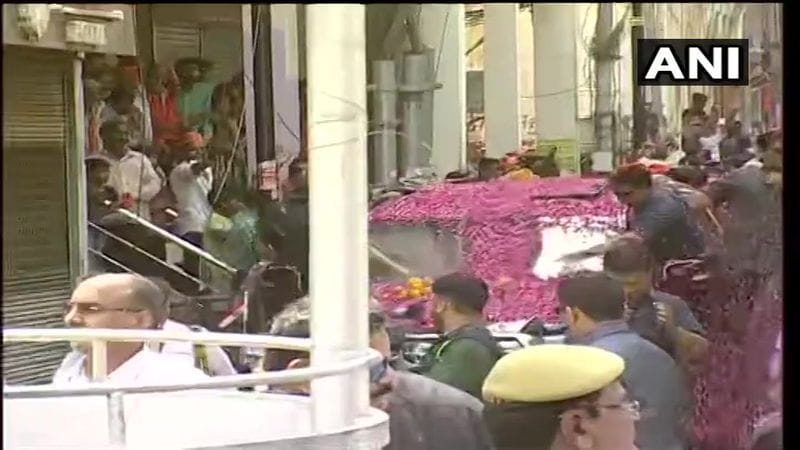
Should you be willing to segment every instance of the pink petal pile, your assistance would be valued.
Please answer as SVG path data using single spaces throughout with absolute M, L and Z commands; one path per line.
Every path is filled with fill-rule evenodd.
M 541 280 L 532 273 L 532 265 L 541 250 L 541 227 L 554 223 L 576 228 L 597 227 L 601 229 L 619 228 L 624 211 L 614 196 L 605 186 L 605 180 L 570 177 L 543 179 L 529 182 L 499 181 L 479 183 L 433 185 L 403 197 L 380 204 L 370 214 L 371 223 L 413 224 L 432 223 L 456 233 L 465 240 L 464 272 L 471 273 L 483 279 L 490 287 L 490 300 L 484 312 L 491 323 L 527 319 L 535 316 L 550 320 L 557 320 L 556 279 Z M 395 298 L 395 283 L 373 285 L 373 292 L 385 308 L 393 310 L 407 308 L 411 303 L 421 301 L 428 303 L 429 298 L 410 302 Z M 430 312 L 428 307 L 417 320 L 422 327 L 430 326 Z

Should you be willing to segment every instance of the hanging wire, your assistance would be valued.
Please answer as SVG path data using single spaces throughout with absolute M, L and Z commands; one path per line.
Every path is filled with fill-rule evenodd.
M 447 11 L 445 16 L 439 43 L 438 53 L 435 66 L 433 80 L 435 83 L 438 79 L 438 74 L 441 60 L 443 52 L 443 47 L 447 31 L 447 28 L 451 12 L 451 10 L 448 6 Z

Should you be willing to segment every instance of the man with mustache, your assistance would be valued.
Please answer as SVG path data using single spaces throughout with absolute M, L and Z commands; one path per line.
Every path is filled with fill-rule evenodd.
M 629 397 L 621 379 L 626 365 L 622 358 L 609 351 L 588 346 L 547 344 L 534 346 L 513 352 L 502 358 L 491 371 L 483 387 L 483 395 L 487 403 L 482 414 L 496 450 L 637 450 L 635 443 L 635 425 L 639 417 L 639 403 Z

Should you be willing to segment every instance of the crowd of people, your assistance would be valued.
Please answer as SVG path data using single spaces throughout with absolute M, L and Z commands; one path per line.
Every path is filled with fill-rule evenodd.
M 243 76 L 239 74 L 226 82 L 216 83 L 208 79 L 212 63 L 198 58 L 180 58 L 171 68 L 154 62 L 145 69 L 133 58 L 119 58 L 115 66 L 110 65 L 104 55 L 91 54 L 86 57 L 84 71 L 87 171 L 89 218 L 93 225 L 91 246 L 116 262 L 137 272 L 152 275 L 165 275 L 160 266 L 124 244 L 108 238 L 110 234 L 120 237 L 162 261 L 168 260 L 164 242 L 140 226 L 121 219 L 114 211 L 123 207 L 201 249 L 212 248 L 218 257 L 241 270 L 249 270 L 260 258 L 254 217 L 257 208 L 255 196 L 248 188 L 243 120 L 244 96 Z M 183 252 L 182 269 L 195 278 L 200 274 L 200 262 L 195 252 Z M 112 263 L 102 259 L 94 261 L 95 270 L 120 270 Z
M 455 272 L 433 282 L 432 315 L 441 337 L 418 366 L 409 367 L 393 353 L 387 319 L 376 304 L 369 309 L 370 345 L 385 357 L 369 371 L 372 404 L 390 415 L 391 449 L 602 450 L 727 450 L 766 449 L 780 427 L 780 417 L 771 416 L 753 433 L 764 414 L 779 411 L 773 388 L 781 383 L 780 371 L 770 367 L 780 329 L 782 299 L 780 136 L 760 136 L 755 150 L 737 122 L 704 111 L 708 99 L 698 94 L 684 116 L 681 164 L 656 175 L 652 165 L 638 163 L 622 166 L 609 177 L 609 186 L 629 211 L 626 232 L 604 247 L 602 272 L 572 274 L 558 284 L 559 314 L 569 329 L 565 344 L 534 346 L 505 355 L 487 328 L 483 312 L 490 293 L 485 281 Z M 113 221 L 113 210 L 119 205 L 166 227 L 185 240 L 256 276 L 244 279 L 243 290 L 289 285 L 285 302 L 255 318 L 248 331 L 295 337 L 309 336 L 307 187 L 302 163 L 289 168 L 293 191 L 263 215 L 270 227 L 258 227 L 259 217 L 243 190 L 225 189 L 238 153 L 236 114 L 241 112 L 239 79 L 216 86 L 204 80 L 205 62 L 193 59 L 177 61 L 174 71 L 154 65 L 146 86 L 139 85 L 129 64 L 110 72 L 87 63 L 87 90 L 96 89 L 86 111 L 100 122 L 87 120 L 87 162 L 91 220 L 136 242 L 136 233 Z M 168 318 L 172 293 L 168 282 L 126 274 L 103 274 L 82 282 L 73 293 L 65 321 L 74 327 L 203 330 Z M 112 381 L 173 380 L 188 381 L 240 371 L 220 348 L 109 344 L 108 370 Z M 502 161 L 479 160 L 474 174 L 451 174 L 450 180 L 506 178 L 524 180 L 558 174 L 553 156 L 509 157 Z M 65 384 L 87 381 L 91 352 L 77 346 L 65 359 L 53 382 Z M 308 365 L 308 354 L 275 349 L 265 355 L 263 370 L 280 370 Z M 276 266 L 292 269 L 287 281 L 264 278 L 263 271 Z M 268 387 L 275 392 L 308 395 L 308 384 Z M 178 214 L 170 220 L 158 218 L 165 210 L 158 196 L 170 197 Z M 651 146 L 649 160 L 668 160 L 663 143 Z M 721 162 L 722 175 L 711 181 L 703 168 Z M 184 270 L 197 275 L 200 262 L 184 259 Z M 134 271 L 152 275 L 149 263 Z M 95 125 L 98 141 L 91 142 Z

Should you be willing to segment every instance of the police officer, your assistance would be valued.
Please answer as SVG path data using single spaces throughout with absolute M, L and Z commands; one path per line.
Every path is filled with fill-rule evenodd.
M 426 356 L 422 365 L 417 371 L 429 377 L 462 390 L 480 399 L 481 387 L 485 378 L 495 363 L 503 355 L 501 350 L 486 327 L 482 312 L 488 300 L 488 287 L 481 279 L 461 274 L 455 273 L 438 278 L 433 284 L 433 318 L 438 331 L 443 335 Z
M 639 404 L 629 399 L 620 381 L 625 364 L 621 357 L 602 349 L 584 346 L 548 344 L 530 347 L 509 354 L 501 359 L 488 375 L 483 387 L 483 396 L 487 403 L 483 413 L 484 420 L 497 450 L 527 449 L 532 450 L 635 450 L 635 423 L 638 418 Z

